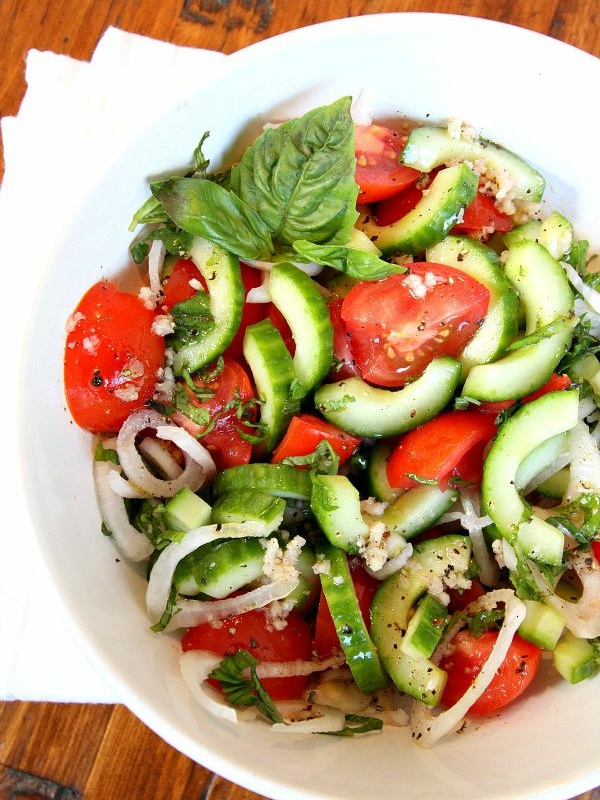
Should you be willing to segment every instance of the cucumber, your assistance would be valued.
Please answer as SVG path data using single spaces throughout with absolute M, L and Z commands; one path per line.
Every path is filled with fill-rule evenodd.
M 413 614 L 410 619 L 400 645 L 401 650 L 405 655 L 417 659 L 423 657 L 428 658 L 432 655 L 444 632 L 450 617 L 446 608 L 437 598 L 427 592 L 418 602 Z
M 273 450 L 284 434 L 292 417 L 299 409 L 299 398 L 294 389 L 296 378 L 293 361 L 279 332 L 267 318 L 248 327 L 244 335 L 243 352 L 251 371 L 260 401 L 260 423 L 262 427 L 263 437 L 256 447 L 259 455 L 265 455 Z
M 191 491 L 188 487 L 184 486 L 165 504 L 165 523 L 168 529 L 175 531 L 188 531 L 208 524 L 211 516 L 211 507 L 200 497 Z
M 522 490 L 540 473 L 549 467 L 559 456 L 565 452 L 568 445 L 567 440 L 567 434 L 563 432 L 549 438 L 542 442 L 524 458 L 518 468 L 515 481 L 518 491 Z
M 504 234 L 503 238 L 505 245 L 509 248 L 524 240 L 533 240 L 544 246 L 551 256 L 559 261 L 567 256 L 571 249 L 574 237 L 574 229 L 572 223 L 557 211 L 553 211 L 544 221 L 533 219 Z
M 428 590 L 433 580 L 442 579 L 450 571 L 455 574 L 464 573 L 469 567 L 471 556 L 470 537 L 457 534 L 448 534 L 432 540 L 426 540 L 415 545 L 413 555 L 401 570 L 384 581 L 374 597 L 371 609 L 371 634 L 385 669 L 398 689 L 432 707 L 439 703 L 448 675 L 425 655 L 414 656 L 404 653 L 402 646 L 415 604 Z
M 570 471 L 568 467 L 564 467 L 556 473 L 548 478 L 539 485 L 535 490 L 542 496 L 561 501 L 567 492 L 570 479 Z
M 589 353 L 580 357 L 569 366 L 568 373 L 571 378 L 580 381 L 586 381 L 590 386 L 595 395 L 600 397 L 600 363 L 596 355 Z
M 511 195 L 518 200 L 536 203 L 541 201 L 545 187 L 545 180 L 541 174 L 521 158 L 507 149 L 488 140 L 457 138 L 452 137 L 446 128 L 431 126 L 416 127 L 411 131 L 402 154 L 401 161 L 407 165 L 427 173 L 438 166 L 457 161 L 466 161 L 484 163 L 487 175 L 498 176 L 501 181 L 503 176 L 507 176 L 512 184 Z
M 391 532 L 401 535 L 408 540 L 431 527 L 457 501 L 459 494 L 457 490 L 451 489 L 441 490 L 435 486 L 424 485 L 409 489 L 401 494 L 398 498 L 391 503 L 381 516 L 381 520 Z
M 388 439 L 384 439 L 376 443 L 372 448 L 368 456 L 367 471 L 367 477 L 368 489 L 371 495 L 377 500 L 389 503 L 396 499 L 403 491 L 391 487 L 387 478 L 387 463 L 390 455 L 395 446 L 395 442 Z
M 378 653 L 372 642 L 361 613 L 348 566 L 346 554 L 329 543 L 323 550 L 323 556 L 330 564 L 329 573 L 320 575 L 322 589 L 343 651 L 355 682 L 360 691 L 367 694 L 387 687 L 388 681 L 381 665 Z
M 510 248 L 518 243 L 525 240 L 530 240 L 539 241 L 539 237 L 541 226 L 541 220 L 536 219 L 532 219 L 501 235 L 506 248 Z
M 357 376 L 342 381 L 321 386 L 314 395 L 315 405 L 327 420 L 349 432 L 363 437 L 382 438 L 406 432 L 437 415 L 450 401 L 460 380 L 461 366 L 458 361 L 448 356 L 442 356 L 433 360 L 418 379 L 398 391 L 371 386 Z
M 526 614 L 525 618 L 519 627 L 518 632 L 522 637 L 543 649 L 550 651 L 554 650 L 563 632 L 565 625 L 565 621 L 561 614 L 553 608 L 542 602 L 529 599 L 523 599 L 526 609 Z
M 600 660 L 595 649 L 588 640 L 576 637 L 568 630 L 554 650 L 553 661 L 555 667 L 561 676 L 571 684 L 579 683 L 597 673 L 600 668 Z
M 359 553 L 357 541 L 368 533 L 368 526 L 363 519 L 361 512 L 359 492 L 347 477 L 343 475 L 314 475 L 312 479 L 312 493 L 310 506 L 321 529 L 331 544 L 349 553 Z
M 488 311 L 480 327 L 458 357 L 462 365 L 463 380 L 474 365 L 487 363 L 498 358 L 517 335 L 519 300 L 513 287 L 504 274 L 499 257 L 492 249 L 476 241 L 463 237 L 447 236 L 444 240 L 426 251 L 427 261 L 445 264 L 465 273 L 486 287 L 490 294 Z
M 473 201 L 477 193 L 478 179 L 474 172 L 464 164 L 441 170 L 432 181 L 427 194 L 418 202 L 417 206 L 396 222 L 386 226 L 378 226 L 371 216 L 365 218 L 359 223 L 360 227 L 381 251 L 384 256 L 397 252 L 409 254 L 418 254 L 444 237 L 459 220 L 465 207 Z
M 292 332 L 295 344 L 295 351 L 293 362 L 295 376 L 302 386 L 304 395 L 308 393 L 326 377 L 331 367 L 333 359 L 333 330 L 326 302 L 316 284 L 307 274 L 291 263 L 278 263 L 273 267 L 269 281 L 269 293 L 272 301 L 285 318 Z
M 310 501 L 312 490 L 312 485 L 310 477 L 307 471 L 293 465 L 279 464 L 254 463 L 229 468 L 217 473 L 213 485 L 213 492 L 217 497 L 225 492 L 232 492 L 250 489 L 286 499 Z
M 185 345 L 174 354 L 173 368 L 176 375 L 186 371 L 191 373 L 202 368 L 218 357 L 232 341 L 240 326 L 245 295 L 239 262 L 236 257 L 219 246 L 195 236 L 189 255 L 200 271 L 208 288 L 210 300 L 210 310 L 215 322 L 210 329 L 194 341 Z
M 271 531 L 278 529 L 282 523 L 286 504 L 282 498 L 252 489 L 235 489 L 220 494 L 213 505 L 210 521 L 214 523 L 242 522 L 250 520 L 264 522 Z
M 178 564 L 173 575 L 173 581 L 179 594 L 194 596 L 201 593 L 213 598 L 220 599 L 259 579 L 262 574 L 265 551 L 259 540 L 255 538 L 222 540 L 204 545 L 183 558 Z
M 482 511 L 489 514 L 501 535 L 512 544 L 517 544 L 527 557 L 558 566 L 562 560 L 564 541 L 563 534 L 556 528 L 535 515 L 519 493 L 517 486 L 517 473 L 522 462 L 534 449 L 550 438 L 567 431 L 575 425 L 578 419 L 579 397 L 576 389 L 549 393 L 523 406 L 501 426 L 485 461 L 482 485 Z

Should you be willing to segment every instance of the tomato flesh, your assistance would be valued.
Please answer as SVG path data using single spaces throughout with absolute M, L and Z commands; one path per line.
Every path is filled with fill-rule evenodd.
M 399 133 L 381 125 L 374 124 L 367 126 L 355 126 L 355 153 L 357 161 L 355 179 L 359 186 L 358 203 L 365 204 L 379 201 L 396 194 L 412 184 L 420 177 L 421 173 L 417 170 L 400 163 L 399 158 L 406 140 Z
M 505 233 L 513 229 L 514 224 L 511 217 L 497 209 L 493 197 L 478 192 L 475 198 L 465 209 L 462 221 L 453 228 L 452 233 L 463 233 L 476 236 L 496 231 L 500 233 Z
M 113 283 L 101 281 L 90 288 L 81 300 L 71 318 L 72 328 L 68 334 L 64 357 L 64 378 L 66 399 L 73 419 L 80 427 L 95 433 L 116 433 L 130 414 L 143 406 L 153 395 L 160 368 L 164 366 L 165 354 L 164 338 L 151 330 L 156 314 L 147 308 L 137 296 L 121 291 Z
M 255 395 L 251 382 L 244 368 L 236 361 L 228 357 L 224 357 L 222 370 L 213 380 L 207 381 L 196 376 L 194 382 L 198 388 L 207 388 L 214 392 L 213 396 L 201 402 L 185 383 L 180 383 L 192 405 L 207 411 L 211 419 L 217 417 L 213 428 L 205 434 L 207 427 L 198 424 L 180 411 L 176 412 L 171 416 L 172 420 L 195 436 L 200 436 L 199 441 L 209 450 L 218 470 L 249 463 L 252 453 L 252 444 L 242 436 L 242 432 L 251 435 L 254 431 L 238 415 L 239 405 L 251 400 Z M 233 400 L 236 407 L 226 408 Z
M 205 283 L 202 275 L 194 262 L 190 259 L 179 258 L 175 263 L 170 273 L 163 282 L 162 287 L 163 296 L 162 305 L 168 310 L 172 309 L 175 305 L 190 299 L 196 294 L 197 290 L 190 282 L 199 282 L 205 288 Z
M 408 475 L 414 475 L 427 480 L 436 481 L 441 489 L 445 489 L 451 476 L 462 480 L 477 479 L 480 473 L 476 464 L 483 465 L 483 447 L 477 449 L 477 464 L 464 459 L 476 445 L 485 446 L 495 435 L 497 431 L 493 416 L 475 411 L 465 410 L 445 412 L 404 435 L 391 453 L 387 463 L 387 479 L 393 488 L 408 489 L 420 484 Z M 461 462 L 466 467 L 461 472 Z
M 288 457 L 303 456 L 313 453 L 320 442 L 324 440 L 328 441 L 339 458 L 339 466 L 343 465 L 353 454 L 361 444 L 361 439 L 316 416 L 306 413 L 302 413 L 292 418 L 287 431 L 280 443 L 275 450 L 272 457 L 272 462 L 277 463 Z
M 483 715 L 493 713 L 513 701 L 525 691 L 536 675 L 541 659 L 541 649 L 515 634 L 506 656 L 488 687 L 469 709 L 468 715 Z M 443 706 L 452 706 L 459 700 L 474 680 L 487 660 L 499 634 L 495 631 L 488 631 L 478 637 L 473 636 L 466 630 L 462 630 L 454 637 L 451 651 L 440 661 L 440 667 L 448 673 L 448 677 L 441 701 Z
M 298 660 L 309 661 L 312 657 L 312 634 L 308 623 L 294 610 L 287 617 L 287 625 L 280 630 L 269 625 L 264 611 L 257 609 L 227 618 L 219 627 L 204 623 L 189 629 L 182 640 L 182 650 L 186 652 L 192 650 L 205 650 L 221 656 L 231 656 L 241 649 L 249 651 L 256 660 L 279 663 Z M 292 699 L 301 696 L 307 687 L 309 680 L 309 676 L 294 676 L 283 678 L 268 678 L 261 681 L 265 689 L 274 700 Z
M 419 376 L 435 357 L 443 355 L 456 356 L 473 336 L 487 311 L 489 300 L 489 291 L 468 275 L 445 265 L 424 262 L 412 264 L 408 273 L 390 276 L 380 281 L 359 283 L 350 290 L 342 304 L 341 315 L 350 339 L 350 346 L 361 375 L 365 380 L 377 385 L 387 387 L 403 386 L 408 380 Z

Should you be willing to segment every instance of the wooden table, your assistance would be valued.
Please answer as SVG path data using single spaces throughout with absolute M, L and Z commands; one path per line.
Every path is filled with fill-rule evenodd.
M 16 114 L 24 92 L 24 57 L 30 48 L 49 50 L 82 59 L 90 57 L 100 36 L 109 25 L 182 45 L 202 47 L 230 53 L 256 41 L 311 23 L 367 13 L 414 11 L 462 13 L 515 24 L 555 37 L 600 57 L 599 0 L 443 0 L 214 0 L 0 0 L 0 116 Z M 33 800 L 38 797 L 62 800 L 257 800 L 257 796 L 214 775 L 166 745 L 122 706 L 8 702 L 0 703 L 0 800 Z M 581 796 L 580 800 L 600 800 L 599 789 Z

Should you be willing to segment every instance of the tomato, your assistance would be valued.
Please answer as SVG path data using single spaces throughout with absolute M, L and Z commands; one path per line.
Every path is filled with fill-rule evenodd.
M 541 649 L 515 634 L 506 656 L 488 687 L 468 711 L 469 715 L 479 715 L 493 713 L 514 700 L 524 692 L 536 675 L 541 659 Z M 448 672 L 448 679 L 442 695 L 441 703 L 446 706 L 451 706 L 459 700 L 481 670 L 495 643 L 498 635 L 497 631 L 489 631 L 478 637 L 472 636 L 466 629 L 456 635 L 452 643 L 452 649 L 440 662 L 440 667 Z
M 205 283 L 202 275 L 193 261 L 189 259 L 180 258 L 174 265 L 168 277 L 164 280 L 162 285 L 163 297 L 162 305 L 168 310 L 177 304 L 192 298 L 196 293 L 197 289 L 190 284 L 191 281 L 199 282 L 205 289 Z
M 400 163 L 399 158 L 406 140 L 397 132 L 376 124 L 367 126 L 355 126 L 355 153 L 357 160 L 355 178 L 359 186 L 358 202 L 362 204 L 378 201 L 396 194 L 416 181 L 422 175 L 419 171 Z
M 215 424 L 211 431 L 199 439 L 210 452 L 219 471 L 230 467 L 248 463 L 252 454 L 252 444 L 241 435 L 240 431 L 249 434 L 254 432 L 252 428 L 244 425 L 244 421 L 238 417 L 239 403 L 245 403 L 255 396 L 253 387 L 247 373 L 239 363 L 225 356 L 222 370 L 213 380 L 207 381 L 197 377 L 194 381 L 199 388 L 205 387 L 213 391 L 214 395 L 206 400 L 200 401 L 185 383 L 180 384 L 186 392 L 189 400 L 195 407 L 205 409 L 212 418 L 217 417 Z M 199 425 L 179 410 L 172 415 L 172 420 L 195 436 L 201 435 L 207 427 Z M 235 400 L 236 406 L 224 411 L 225 406 Z
M 407 274 L 396 274 L 379 281 L 357 283 L 343 300 L 341 315 L 350 338 L 351 349 L 362 376 L 365 380 L 380 386 L 402 386 L 408 380 L 419 376 L 434 357 L 445 355 L 456 356 L 473 336 L 487 311 L 490 291 L 468 275 L 445 265 L 429 263 L 414 263 Z
M 594 557 L 595 557 L 596 561 L 600 563 L 600 541 L 596 540 L 591 542 L 591 546 Z
M 221 656 L 234 655 L 240 648 L 249 651 L 257 660 L 278 663 L 299 660 L 312 660 L 312 634 L 307 622 L 295 611 L 291 611 L 287 618 L 287 625 L 280 631 L 269 625 L 264 610 L 256 609 L 224 620 L 222 625 L 218 627 L 206 622 L 188 630 L 182 641 L 182 648 L 184 652 L 192 650 L 206 650 Z M 294 676 L 285 678 L 269 678 L 261 681 L 265 689 L 274 700 L 281 700 L 299 697 L 308 686 L 309 676 Z
M 485 590 L 480 582 L 475 578 L 473 578 L 469 589 L 461 591 L 454 589 L 447 588 L 446 590 L 450 598 L 450 602 L 448 607 L 450 612 L 453 613 L 466 609 L 468 605 L 484 595 Z
M 373 210 L 373 214 L 378 225 L 383 226 L 389 225 L 400 219 L 412 210 L 423 197 L 423 189 L 414 184 L 397 194 L 376 204 Z
M 272 304 L 269 309 L 268 314 L 268 318 L 273 325 L 279 332 L 288 350 L 292 356 L 295 354 L 295 344 L 291 329 L 288 324 L 286 319 L 276 306 Z
M 569 389 L 572 384 L 570 377 L 565 374 L 561 375 L 557 373 L 553 373 L 550 378 L 544 385 L 534 392 L 522 398 L 520 402 L 523 404 L 537 399 L 547 393 L 553 391 L 560 391 Z M 478 406 L 479 410 L 491 414 L 496 415 L 514 405 L 518 401 L 514 400 L 507 400 L 503 401 L 491 401 L 483 402 Z
M 314 644 L 317 655 L 323 659 L 341 651 L 341 646 L 329 608 L 323 591 L 321 591 L 316 618 Z M 362 615 L 368 630 L 370 630 L 370 608 L 375 594 L 380 585 L 379 581 L 368 574 L 358 558 L 350 558 L 348 563 L 354 588 Z
M 327 303 L 333 330 L 333 338 L 334 360 L 330 376 L 334 380 L 341 380 L 358 375 L 359 370 L 354 359 L 350 343 L 350 338 L 341 315 L 341 311 L 343 302 L 343 298 L 337 298 Z
M 158 370 L 165 364 L 165 339 L 151 330 L 156 313 L 146 308 L 137 296 L 119 290 L 113 283 L 101 281 L 90 288 L 81 300 L 71 318 L 72 328 L 68 333 L 64 359 L 64 378 L 66 398 L 72 417 L 79 426 L 93 432 L 117 432 L 123 423 L 132 412 L 144 406 L 154 393 Z
M 452 228 L 452 233 L 465 233 L 471 235 L 477 235 L 494 232 L 505 233 L 513 229 L 514 225 L 511 217 L 497 209 L 493 197 L 478 192 L 474 200 L 465 209 L 462 221 Z
M 446 488 L 449 478 L 454 477 L 465 479 L 458 468 L 464 456 L 476 445 L 489 442 L 495 435 L 497 430 L 494 420 L 491 415 L 469 410 L 445 412 L 417 427 L 403 436 L 392 452 L 387 463 L 387 479 L 393 488 L 407 489 L 419 484 L 407 475 L 413 474 L 425 479 L 437 481 L 441 489 Z
M 361 443 L 361 439 L 316 416 L 306 413 L 302 413 L 293 417 L 286 433 L 272 455 L 272 462 L 277 463 L 288 457 L 309 455 L 314 452 L 320 441 L 327 440 L 338 456 L 340 466 L 344 464 L 353 454 Z

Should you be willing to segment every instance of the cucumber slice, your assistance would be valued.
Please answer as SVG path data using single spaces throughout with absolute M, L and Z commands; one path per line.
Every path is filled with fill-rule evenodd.
M 548 478 L 539 485 L 535 490 L 542 496 L 561 501 L 567 492 L 570 479 L 570 471 L 568 467 L 564 467 L 556 473 Z
M 461 369 L 460 363 L 451 357 L 443 356 L 433 360 L 418 379 L 398 391 L 374 387 L 357 377 L 321 386 L 315 394 L 315 405 L 327 420 L 356 435 L 376 438 L 393 436 L 410 430 L 437 415 L 450 401 L 459 382 Z
M 211 508 L 209 504 L 184 485 L 165 505 L 165 525 L 172 531 L 188 531 L 208 524 L 211 516 Z
M 381 516 L 381 520 L 391 532 L 401 535 L 407 540 L 426 530 L 436 523 L 442 515 L 458 500 L 459 494 L 457 490 L 447 489 L 443 491 L 435 486 L 424 485 L 409 489 L 394 500 Z
M 546 604 L 535 600 L 523 599 L 526 609 L 526 614 L 525 618 L 519 627 L 518 632 L 522 637 L 542 648 L 550 651 L 554 650 L 563 632 L 565 625 L 565 621 L 561 614 L 553 608 Z
M 310 477 L 307 471 L 293 465 L 281 464 L 254 463 L 230 468 L 217 473 L 213 485 L 213 491 L 216 497 L 226 492 L 234 492 L 248 489 L 287 499 L 310 501 L 312 490 L 312 485 Z
M 361 613 L 354 589 L 345 552 L 328 543 L 322 554 L 330 565 L 329 574 L 320 574 L 323 592 L 343 651 L 357 687 L 366 694 L 379 690 L 387 686 L 388 682 L 380 663 L 379 657 L 368 632 Z
M 214 319 L 214 325 L 195 341 L 184 346 L 174 354 L 173 367 L 175 374 L 180 374 L 184 371 L 193 372 L 202 368 L 219 356 L 231 342 L 237 332 L 241 322 L 245 293 L 238 259 L 222 248 L 201 238 L 195 237 L 189 254 L 201 273 L 209 290 L 211 313 Z
M 194 596 L 200 593 L 216 599 L 220 599 L 259 579 L 262 574 L 265 551 L 259 540 L 255 538 L 223 540 L 206 544 L 183 558 L 176 567 L 172 580 L 180 594 Z
M 542 175 L 521 158 L 505 148 L 485 139 L 469 139 L 452 137 L 446 128 L 431 126 L 415 127 L 410 133 L 401 158 L 403 163 L 427 173 L 438 166 L 459 160 L 484 164 L 488 175 L 496 177 L 503 183 L 508 179 L 512 185 L 511 194 L 515 199 L 536 203 L 541 201 L 545 187 L 545 181 Z
M 523 489 L 540 473 L 546 469 L 562 454 L 566 451 L 568 445 L 566 433 L 560 433 L 555 436 L 548 438 L 540 444 L 525 457 L 519 466 L 516 477 L 516 485 L 519 492 Z
M 505 275 L 498 255 L 490 248 L 471 239 L 460 237 L 449 236 L 427 251 L 427 261 L 444 264 L 466 273 L 487 288 L 490 294 L 488 311 L 480 327 L 458 357 L 462 365 L 463 380 L 474 365 L 492 362 L 501 355 L 517 334 L 519 302 L 518 296 Z
M 520 495 L 517 486 L 517 473 L 520 465 L 529 454 L 546 440 L 572 428 L 578 421 L 579 396 L 577 391 L 570 390 L 549 393 L 523 406 L 502 425 L 485 461 L 482 485 L 482 508 L 489 514 L 501 535 L 512 544 L 517 544 L 528 558 L 556 565 L 561 563 L 564 545 L 564 536 L 558 529 L 531 513 L 530 507 Z
M 347 477 L 343 475 L 314 475 L 312 479 L 312 493 L 310 506 L 321 529 L 331 543 L 347 552 L 355 553 L 359 551 L 357 543 L 359 538 L 365 536 L 368 531 L 368 526 L 363 519 L 361 512 L 359 492 Z
M 522 241 L 529 240 L 539 241 L 539 236 L 542 222 L 536 219 L 532 219 L 522 224 L 503 234 L 502 238 L 506 247 L 510 248 Z
M 252 489 L 238 489 L 220 494 L 214 503 L 211 514 L 211 523 L 243 522 L 251 520 L 266 523 L 270 532 L 278 529 L 282 523 L 286 504 L 282 498 Z
M 553 211 L 541 224 L 539 235 L 539 243 L 545 247 L 553 258 L 561 260 L 569 253 L 573 244 L 574 236 L 574 229 L 572 223 L 557 211 Z
M 268 319 L 247 327 L 244 338 L 243 349 L 244 356 L 251 370 L 258 395 L 261 402 L 260 409 L 260 421 L 263 431 L 263 438 L 256 447 L 259 454 L 264 455 L 273 450 L 284 434 L 292 417 L 299 409 L 299 398 L 294 392 L 295 374 L 292 359 L 279 332 Z
M 273 267 L 269 281 L 269 293 L 272 301 L 285 318 L 292 332 L 295 344 L 295 352 L 293 363 L 295 375 L 302 386 L 304 394 L 308 393 L 328 375 L 333 359 L 333 329 L 325 300 L 315 282 L 305 273 L 291 263 L 279 263 Z
M 401 490 L 392 488 L 387 478 L 387 463 L 390 455 L 395 445 L 394 441 L 387 440 L 383 440 L 376 443 L 369 453 L 367 468 L 367 480 L 370 494 L 379 501 L 392 502 L 401 494 Z
M 408 656 L 416 659 L 424 657 L 429 659 L 440 640 L 450 618 L 446 607 L 436 598 L 427 592 L 418 602 L 413 614 L 410 619 L 400 646 L 401 651 Z
M 400 219 L 388 226 L 380 226 L 369 216 L 360 223 L 361 228 L 380 250 L 384 256 L 397 252 L 416 254 L 442 239 L 458 221 L 464 209 L 477 195 L 478 179 L 474 172 L 464 163 L 441 170 L 434 178 L 427 193 L 419 202 L 416 207 Z
M 399 690 L 431 706 L 439 703 L 448 675 L 425 655 L 414 656 L 404 653 L 402 646 L 414 607 L 419 598 L 427 592 L 433 580 L 442 579 L 450 571 L 457 574 L 466 572 L 469 567 L 471 556 L 471 546 L 469 536 L 450 534 L 431 540 L 426 540 L 415 546 L 412 557 L 400 571 L 386 579 L 377 591 L 371 607 L 372 628 L 371 634 L 385 668 Z
M 555 667 L 561 676 L 571 684 L 579 683 L 597 673 L 600 668 L 600 659 L 591 643 L 587 640 L 576 637 L 568 630 L 562 639 L 557 645 L 554 651 L 553 662 Z

